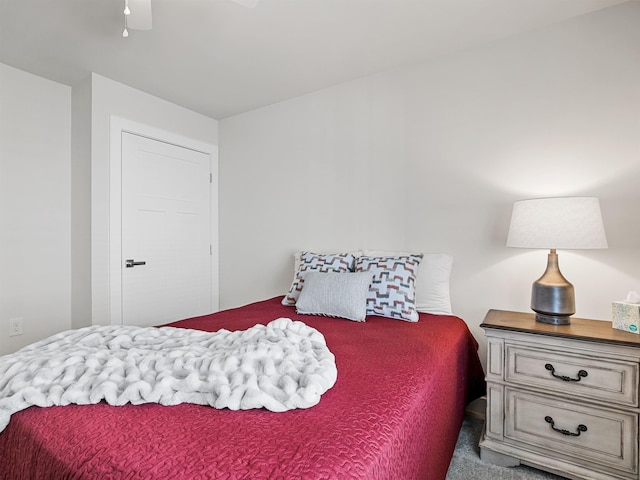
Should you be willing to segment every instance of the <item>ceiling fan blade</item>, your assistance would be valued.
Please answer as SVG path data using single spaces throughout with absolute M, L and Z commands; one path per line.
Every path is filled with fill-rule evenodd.
M 127 19 L 127 26 L 132 29 L 139 30 L 151 30 L 152 26 L 152 19 L 151 0 L 128 0 L 129 8 L 131 12 Z
M 244 7 L 250 8 L 254 8 L 258 4 L 259 0 L 231 0 L 235 3 Z

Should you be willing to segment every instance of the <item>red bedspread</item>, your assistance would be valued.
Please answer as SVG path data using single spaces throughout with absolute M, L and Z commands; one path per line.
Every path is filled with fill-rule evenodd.
M 294 308 L 281 306 L 280 297 L 215 314 L 177 322 L 170 325 L 212 331 L 224 328 L 235 331 L 282 317 L 300 320 L 322 332 L 331 351 L 335 354 L 339 377 L 334 387 L 324 394 L 319 404 L 309 409 L 276 413 L 263 410 L 233 411 L 186 404 L 168 407 L 154 404 L 114 407 L 105 404 L 41 408 L 35 407 L 14 414 L 6 430 L 0 434 L 0 478 L 9 480 L 32 479 L 336 479 L 397 480 L 419 479 L 444 480 L 461 424 L 465 403 L 481 394 L 485 384 L 474 341 L 464 322 L 456 317 L 421 314 L 418 324 L 370 316 L 365 323 L 321 317 L 297 315 Z

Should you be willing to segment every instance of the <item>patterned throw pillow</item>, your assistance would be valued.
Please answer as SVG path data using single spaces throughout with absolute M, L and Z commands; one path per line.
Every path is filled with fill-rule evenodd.
M 367 314 L 399 319 L 416 322 L 419 317 L 415 304 L 415 283 L 418 272 L 418 268 L 422 258 L 422 254 L 403 256 L 377 257 L 362 256 L 356 260 L 355 269 L 358 272 L 369 271 L 373 276 L 367 300 Z
M 451 315 L 452 311 L 450 295 L 450 278 L 453 261 L 453 256 L 441 253 L 427 253 L 423 255 L 416 281 L 416 311 L 434 314 Z M 362 255 L 373 257 L 404 256 L 415 254 L 415 252 L 381 251 L 369 250 L 363 250 Z
M 300 265 L 289 291 L 282 301 L 282 304 L 289 306 L 295 305 L 304 284 L 304 276 L 307 271 L 327 272 L 352 272 L 354 268 L 354 263 L 355 257 L 351 254 L 336 254 L 328 255 L 309 252 L 303 252 L 300 256 Z

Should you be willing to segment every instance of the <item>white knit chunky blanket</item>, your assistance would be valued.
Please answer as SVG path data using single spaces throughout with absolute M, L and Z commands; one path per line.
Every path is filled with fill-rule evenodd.
M 26 347 L 13 354 L 0 357 L 0 432 L 6 427 L 12 414 L 33 405 L 42 407 L 58 405 L 98 403 L 103 400 L 112 405 L 155 403 L 166 405 L 190 403 L 235 410 L 261 408 L 277 412 L 314 406 L 319 402 L 320 396 L 334 385 L 338 375 L 334 356 L 329 350 L 321 333 L 301 322 L 280 317 L 266 325 L 256 325 L 244 331 L 220 330 L 214 333 L 170 327 L 96 326 L 63 332 Z

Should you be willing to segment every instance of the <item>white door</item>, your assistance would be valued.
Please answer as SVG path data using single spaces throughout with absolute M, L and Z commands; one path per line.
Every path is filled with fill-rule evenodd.
M 122 324 L 146 326 L 162 324 L 185 318 L 206 314 L 212 312 L 211 199 L 211 158 L 208 154 L 133 134 L 122 132 L 122 316 Z

